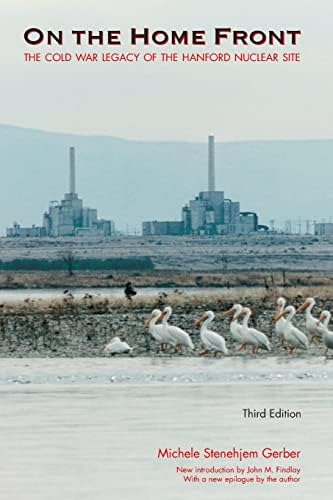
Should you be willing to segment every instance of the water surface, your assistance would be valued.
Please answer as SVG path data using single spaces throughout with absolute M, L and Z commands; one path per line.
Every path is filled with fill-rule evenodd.
M 293 360 L 292 364 L 275 357 L 268 360 L 156 359 L 96 359 L 2 359 L 0 365 L 0 419 L 1 463 L 0 474 L 2 498 L 9 500 L 101 500 L 120 499 L 124 500 L 237 499 L 331 499 L 331 462 L 333 454 L 332 423 L 333 389 L 331 364 L 323 359 L 307 360 Z M 252 449 L 268 446 L 278 449 L 284 446 L 302 450 L 302 458 L 297 462 L 304 470 L 302 483 L 297 485 L 229 486 L 218 484 L 185 484 L 180 476 L 175 473 L 176 466 L 190 466 L 191 460 L 160 460 L 156 458 L 158 447 L 179 447 L 227 449 L 234 447 Z M 244 420 L 241 415 L 243 407 L 284 407 L 302 411 L 302 420 Z M 238 462 L 215 460 L 200 460 L 195 466 L 234 466 Z

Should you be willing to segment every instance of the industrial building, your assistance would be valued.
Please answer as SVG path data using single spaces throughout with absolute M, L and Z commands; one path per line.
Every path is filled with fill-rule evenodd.
M 333 236 L 333 223 L 331 222 L 325 222 L 321 223 L 315 223 L 314 226 L 314 234 L 317 236 Z
M 94 236 L 109 236 L 114 233 L 115 229 L 113 221 L 97 218 L 97 209 L 82 206 L 84 202 L 78 196 L 76 192 L 75 150 L 74 146 L 69 148 L 69 154 L 70 177 L 69 182 L 69 193 L 65 194 L 64 199 L 60 202 L 51 200 L 48 211 L 43 214 L 43 224 L 41 227 L 33 226 L 29 228 L 25 228 L 16 223 L 11 228 L 7 228 L 6 233 L 7 237 L 35 237 L 50 236 L 54 237 L 63 236 L 79 236 L 83 235 Z
M 258 217 L 256 213 L 247 211 L 240 211 L 240 203 L 224 197 L 224 191 L 215 191 L 215 155 L 214 136 L 209 134 L 208 141 L 208 190 L 202 192 L 182 208 L 181 221 L 151 221 L 143 222 L 142 228 L 144 236 L 155 235 L 201 235 L 246 234 L 257 231 L 263 227 L 258 225 Z

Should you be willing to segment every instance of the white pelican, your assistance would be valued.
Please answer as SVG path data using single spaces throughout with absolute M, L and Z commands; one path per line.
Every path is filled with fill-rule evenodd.
M 180 346 L 182 345 L 192 350 L 194 349 L 194 347 L 189 334 L 180 328 L 175 326 L 169 325 L 168 321 L 172 313 L 172 308 L 168 306 L 164 308 L 164 309 L 160 317 L 162 320 L 162 324 L 165 330 L 165 334 L 171 338 L 171 341 L 175 347 L 175 352 L 178 352 Z
M 238 317 L 244 316 L 243 322 L 240 326 L 241 331 L 244 339 L 245 345 L 248 344 L 252 345 L 254 354 L 258 352 L 259 348 L 266 349 L 264 350 L 271 351 L 270 343 L 266 335 L 258 330 L 254 328 L 249 327 L 248 324 L 249 319 L 252 313 L 251 309 L 245 306 L 239 314 Z
M 301 306 L 297 309 L 296 313 L 299 313 L 305 310 L 305 318 L 306 316 L 305 328 L 310 337 L 310 344 L 316 339 L 317 340 L 322 337 L 323 331 L 318 319 L 312 316 L 312 310 L 315 304 L 315 301 L 313 297 L 308 297 Z
M 330 321 L 331 317 L 331 313 L 329 311 L 325 310 L 321 313 L 319 320 L 321 324 L 323 331 L 323 340 L 326 347 L 326 350 L 325 355 L 327 355 L 329 349 L 333 349 L 333 332 L 328 330 L 328 325 Z
M 275 331 L 278 337 L 281 339 L 282 343 L 282 347 L 285 347 L 285 343 L 284 330 L 286 325 L 286 321 L 285 319 L 281 314 L 284 310 L 286 306 L 286 299 L 283 297 L 279 297 L 277 300 L 277 311 L 274 317 L 274 321 L 279 316 L 280 316 L 280 320 L 279 318 L 275 323 Z
M 284 336 L 287 343 L 290 347 L 290 355 L 299 347 L 307 350 L 309 346 L 309 342 L 307 337 L 304 333 L 294 326 L 291 322 L 296 313 L 295 307 L 291 306 L 287 306 L 284 310 L 280 315 L 276 317 L 275 321 L 279 321 L 281 315 L 282 316 L 286 317 L 286 324 L 284 332 Z
M 204 355 L 210 351 L 214 351 L 216 356 L 218 351 L 228 355 L 228 351 L 224 337 L 210 330 L 206 327 L 215 319 L 215 315 L 212 311 L 208 311 L 199 319 L 195 322 L 195 326 L 201 325 L 200 332 L 200 336 L 203 344 L 206 349 L 199 354 Z
M 127 353 L 132 351 L 132 349 L 126 342 L 122 341 L 121 341 L 119 337 L 115 337 L 107 344 L 106 344 L 103 350 L 104 351 L 111 354 L 116 354 Z
M 156 322 L 160 319 L 162 312 L 158 309 L 154 309 L 151 314 L 149 318 L 145 322 L 145 326 L 149 326 L 149 332 L 154 339 L 161 345 L 162 350 L 165 350 L 166 344 L 170 343 L 171 345 L 175 345 L 173 341 L 167 332 L 162 324 L 157 325 Z
M 240 304 L 234 304 L 231 309 L 227 310 L 224 314 L 223 312 L 222 318 L 225 317 L 232 315 L 232 319 L 230 325 L 230 332 L 233 339 L 237 342 L 241 343 L 240 351 L 246 347 L 246 344 L 241 330 L 241 326 L 238 322 L 238 318 L 240 313 L 242 312 L 243 308 Z

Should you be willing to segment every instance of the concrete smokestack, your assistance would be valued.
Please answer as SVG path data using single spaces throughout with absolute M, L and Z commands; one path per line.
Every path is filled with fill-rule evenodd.
M 69 153 L 70 157 L 70 194 L 74 194 L 76 192 L 75 179 L 75 149 L 74 147 L 70 147 Z
M 214 140 L 214 135 L 210 134 L 208 137 L 208 191 L 215 191 L 215 161 Z

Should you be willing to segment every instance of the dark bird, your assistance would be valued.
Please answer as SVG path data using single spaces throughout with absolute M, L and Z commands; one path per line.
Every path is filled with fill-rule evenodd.
M 136 295 L 137 293 L 137 292 L 133 287 L 131 283 L 132 282 L 127 282 L 125 286 L 124 293 L 125 295 L 128 300 L 132 300 L 132 297 Z

